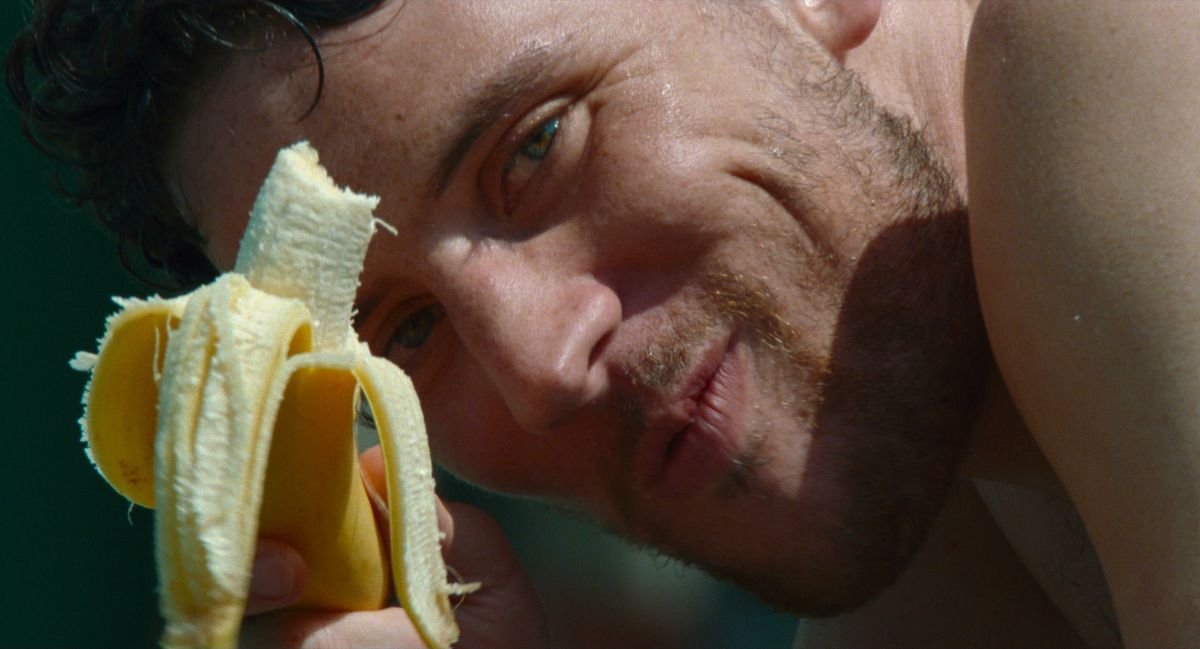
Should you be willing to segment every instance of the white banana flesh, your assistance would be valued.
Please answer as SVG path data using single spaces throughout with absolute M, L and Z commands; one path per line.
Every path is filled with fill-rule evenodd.
M 448 584 L 437 525 L 432 467 L 419 404 L 410 381 L 394 364 L 373 356 L 352 330 L 351 313 L 366 250 L 376 223 L 372 215 L 377 199 L 338 189 L 319 164 L 315 150 L 303 142 L 281 151 L 256 201 L 234 271 L 177 299 L 117 300 L 122 310 L 110 317 L 97 354 L 79 354 L 73 366 L 93 371 L 85 396 L 84 435 L 97 468 L 116 490 L 137 504 L 156 508 L 156 547 L 165 648 L 235 648 L 247 597 L 256 539 L 263 535 L 294 544 L 309 564 L 310 578 L 299 605 L 319 609 L 371 609 L 386 605 L 390 586 L 429 647 L 449 647 L 459 635 L 449 597 L 471 591 L 475 585 Z M 386 465 L 391 571 L 358 466 L 353 434 L 359 398 L 365 398 L 375 421 Z

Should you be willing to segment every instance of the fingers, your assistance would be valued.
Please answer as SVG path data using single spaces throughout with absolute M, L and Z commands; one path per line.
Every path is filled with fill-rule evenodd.
M 499 525 L 489 515 L 474 507 L 459 503 L 447 503 L 439 512 L 439 518 L 446 517 L 443 531 L 447 534 L 444 554 L 447 566 L 465 582 L 480 582 L 480 590 L 465 596 L 456 610 L 456 616 L 461 632 L 460 642 L 455 646 L 497 649 L 534 649 L 548 646 L 548 630 L 544 612 L 533 586 L 511 549 Z
M 544 610 L 532 585 L 497 522 L 480 509 L 460 503 L 445 503 L 439 498 L 437 502 L 438 525 L 443 535 L 443 556 L 452 576 L 465 583 L 477 582 L 482 585 L 479 591 L 465 596 L 459 604 L 455 614 L 462 636 L 456 646 L 470 648 L 483 647 L 497 649 L 535 649 L 548 646 L 548 633 Z M 376 446 L 359 455 L 366 484 L 386 499 L 386 469 L 380 447 Z M 380 512 L 386 521 L 387 512 Z
M 548 632 L 544 613 L 534 590 L 497 523 L 484 512 L 472 506 L 456 503 L 443 504 L 438 500 L 439 524 L 445 533 L 444 554 L 448 566 L 465 582 L 481 582 L 480 590 L 464 597 L 455 611 L 461 634 L 455 646 L 470 649 L 540 649 L 548 646 Z M 392 608 L 379 611 L 334 612 L 278 610 L 295 602 L 303 588 L 306 572 L 302 557 L 287 545 L 263 538 L 256 554 L 252 593 L 246 612 L 253 616 L 244 620 L 239 646 L 243 649 L 341 649 L 347 647 L 394 647 L 398 649 L 425 647 L 402 609 Z
M 268 611 L 284 608 L 296 602 L 302 593 L 307 581 L 307 567 L 299 553 L 289 545 L 269 539 L 259 539 L 255 554 L 249 595 L 246 608 L 246 615 L 255 615 Z
M 299 599 L 307 582 L 308 572 L 304 559 L 290 545 L 270 539 L 260 538 L 257 545 L 254 560 L 250 590 L 247 600 L 246 615 L 253 616 L 291 606 Z M 380 530 L 387 530 L 385 465 L 380 447 L 376 445 L 361 454 L 360 459 L 364 481 L 375 505 L 377 523 Z
M 348 647 L 385 647 L 397 649 L 425 649 L 426 646 L 410 623 L 404 611 L 398 607 L 378 611 L 328 612 L 293 610 L 276 611 L 245 620 L 239 639 L 239 649 L 344 649 Z
M 367 488 L 386 501 L 387 494 L 386 481 L 386 466 L 380 445 L 374 445 L 359 455 L 360 466 Z
M 452 575 L 462 582 L 478 582 L 483 586 L 476 592 L 462 597 L 455 614 L 462 635 L 455 646 L 470 649 L 541 649 L 548 645 L 547 623 L 539 599 L 498 524 L 484 512 L 472 506 L 456 503 L 445 504 L 438 498 L 437 509 L 439 527 L 443 533 L 443 555 Z M 241 648 L 326 649 L 363 646 L 368 647 L 425 648 L 404 611 L 398 608 L 360 612 L 332 612 L 280 610 L 296 602 L 308 577 L 303 558 L 288 545 L 262 538 L 259 543 L 247 613 L 254 616 L 244 620 Z M 386 487 L 384 462 L 378 446 L 359 456 L 365 483 L 374 494 L 382 528 L 386 531 Z

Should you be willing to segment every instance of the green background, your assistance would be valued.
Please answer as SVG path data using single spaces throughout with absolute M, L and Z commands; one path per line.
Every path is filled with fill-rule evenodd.
M 108 488 L 85 457 L 77 423 L 85 375 L 69 369 L 67 363 L 77 349 L 93 349 L 106 315 L 113 310 L 110 295 L 135 295 L 144 292 L 125 276 L 116 260 L 113 243 L 100 230 L 51 196 L 52 169 L 22 138 L 15 109 L 5 98 L 0 104 L 4 231 L 0 238 L 3 269 L 3 305 L 0 309 L 0 336 L 3 359 L 0 387 L 3 400 L 3 443 L 0 447 L 0 508 L 0 575 L 4 575 L 0 605 L 0 647 L 152 647 L 158 634 L 152 554 L 152 518 L 146 510 L 134 511 Z M 24 2 L 4 3 L 0 20 L 6 49 L 24 16 Z
M 155 647 L 159 630 L 153 568 L 151 512 L 130 506 L 106 486 L 84 455 L 78 424 L 85 375 L 68 369 L 68 361 L 78 349 L 93 351 L 105 317 L 114 310 L 110 295 L 145 295 L 148 291 L 130 279 L 116 261 L 115 244 L 104 232 L 50 193 L 54 170 L 21 136 L 15 109 L 6 101 L 0 102 L 0 150 L 6 163 L 2 177 L 4 202 L 2 331 L 3 367 L 0 384 L 5 416 L 0 458 L 2 485 L 0 648 Z M 560 649 L 789 647 L 794 619 L 765 609 L 744 594 L 676 564 L 640 553 L 584 523 L 531 505 L 484 494 L 451 483 L 447 495 L 477 501 L 500 519 L 541 592 Z M 0 30 L 6 48 L 25 16 L 24 2 L 12 2 L 0 9 Z

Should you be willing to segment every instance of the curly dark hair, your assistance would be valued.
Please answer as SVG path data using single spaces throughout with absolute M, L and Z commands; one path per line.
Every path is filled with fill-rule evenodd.
M 203 241 L 173 201 L 162 174 L 162 158 L 181 114 L 186 110 L 195 92 L 237 53 L 262 49 L 286 34 L 299 33 L 309 42 L 321 73 L 313 103 L 319 99 L 323 70 L 315 33 L 322 28 L 344 24 L 373 10 L 383 0 L 36 0 L 27 24 L 18 34 L 5 60 L 7 88 L 21 112 L 23 131 L 34 145 L 60 163 L 57 188 L 75 206 L 90 209 L 101 224 L 116 234 L 118 254 L 123 265 L 142 280 L 164 289 L 187 289 L 214 278 L 216 271 L 203 252 Z

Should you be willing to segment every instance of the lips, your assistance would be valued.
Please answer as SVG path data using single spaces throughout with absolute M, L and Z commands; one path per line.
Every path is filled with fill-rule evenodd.
M 672 398 L 665 400 L 659 416 L 647 431 L 645 478 L 649 491 L 677 497 L 702 492 L 719 483 L 732 469 L 741 437 L 744 406 L 744 365 L 735 337 L 724 340 L 718 340 L 704 352 Z

